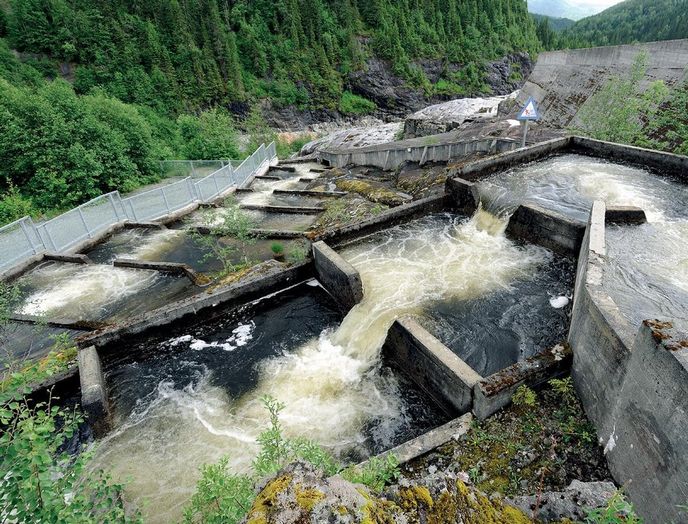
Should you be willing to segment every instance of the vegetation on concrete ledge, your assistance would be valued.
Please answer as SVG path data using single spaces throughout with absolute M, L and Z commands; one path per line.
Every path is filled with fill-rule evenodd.
M 524 386 L 519 389 L 514 397 L 514 404 L 484 421 L 476 421 L 467 433 L 456 442 L 452 442 L 405 468 L 404 475 L 416 477 L 431 464 L 440 469 L 448 468 L 467 473 L 477 488 L 488 493 L 498 492 L 506 496 L 529 495 L 545 491 L 561 491 L 575 479 L 584 481 L 607 480 L 611 478 L 602 452 L 598 445 L 594 427 L 587 421 L 570 379 L 551 380 L 548 388 L 538 393 Z
M 648 58 L 646 53 L 639 53 L 630 72 L 626 75 L 613 77 L 596 93 L 588 100 L 579 113 L 580 124 L 573 131 L 596 139 L 658 149 L 679 154 L 688 154 L 688 82 L 671 90 L 661 81 L 656 81 L 647 86 L 643 82 L 646 76 Z

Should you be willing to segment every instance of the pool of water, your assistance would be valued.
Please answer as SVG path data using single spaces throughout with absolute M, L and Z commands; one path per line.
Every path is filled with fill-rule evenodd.
M 305 436 L 328 448 L 343 460 L 355 462 L 414 437 L 446 421 L 446 417 L 411 384 L 382 365 L 378 358 L 361 359 L 356 347 L 335 345 L 336 335 L 345 336 L 337 326 L 341 320 L 337 306 L 321 288 L 303 285 L 195 326 L 173 326 L 163 337 L 132 342 L 122 347 L 128 356 L 107 358 L 106 377 L 113 396 L 115 430 L 99 444 L 94 467 L 105 467 L 119 479 L 131 477 L 126 498 L 143 508 L 147 521 L 166 522 L 177 520 L 195 488 L 199 466 L 229 455 L 233 471 L 246 471 L 257 450 L 255 440 L 269 421 L 259 399 L 267 393 L 287 405 L 280 418 L 286 435 Z
M 650 221 L 658 221 L 684 215 L 688 205 L 688 186 L 667 177 L 658 176 L 644 169 L 581 155 L 567 154 L 527 164 L 493 175 L 479 182 L 479 190 L 484 207 L 495 214 L 511 214 L 521 203 L 531 203 L 566 215 L 586 223 L 593 200 L 603 200 L 609 205 L 637 206 L 644 209 Z
M 658 223 L 650 223 L 639 226 L 608 226 L 606 238 L 607 244 L 607 255 L 603 286 L 617 304 L 622 312 L 634 327 L 639 327 L 642 320 L 660 317 L 679 318 L 688 318 L 688 221 L 669 221 Z
M 376 308 L 384 311 L 377 320 L 385 327 L 401 315 L 413 314 L 432 333 L 481 374 L 489 374 L 561 341 L 565 338 L 568 325 L 568 301 L 573 287 L 574 263 L 569 259 L 556 257 L 552 252 L 538 246 L 518 244 L 504 237 L 506 222 L 481 210 L 470 218 L 449 214 L 435 214 L 368 237 L 362 241 L 341 250 L 341 254 L 360 271 L 368 300 L 376 302 Z M 365 317 L 360 322 L 370 322 Z
M 187 278 L 172 276 L 154 271 L 120 268 L 104 264 L 83 265 L 54 262 L 46 262 L 27 272 L 17 281 L 22 297 L 17 309 L 20 314 L 77 320 L 104 320 L 113 321 L 120 320 L 156 309 L 168 303 L 191 295 L 199 290 Z

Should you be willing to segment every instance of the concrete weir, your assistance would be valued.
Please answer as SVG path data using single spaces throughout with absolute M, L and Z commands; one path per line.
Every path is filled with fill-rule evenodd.
M 316 274 L 318 279 L 324 287 L 347 311 L 363 299 L 363 286 L 358 271 L 332 249 L 323 240 L 313 244 L 312 250 Z
M 482 377 L 413 319 L 408 317 L 396 320 L 388 332 L 383 353 L 387 360 L 397 366 L 440 405 L 450 405 L 457 414 L 469 412 L 472 406 L 472 390 Z
M 104 436 L 110 428 L 110 413 L 108 396 L 99 355 L 94 345 L 78 351 L 78 364 L 81 388 L 81 405 L 96 436 Z

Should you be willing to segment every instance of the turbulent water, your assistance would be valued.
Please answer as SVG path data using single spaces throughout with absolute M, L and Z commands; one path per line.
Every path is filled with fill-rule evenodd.
M 267 421 L 259 399 L 268 393 L 287 405 L 281 419 L 288 434 L 306 435 L 338 453 L 359 458 L 392 446 L 401 435 L 410 439 L 410 423 L 419 430 L 431 410 L 427 407 L 419 409 L 405 395 L 414 388 L 399 385 L 399 378 L 380 367 L 380 350 L 389 327 L 397 316 L 420 310 L 448 296 L 474 297 L 510 286 L 513 280 L 531 275 L 552 256 L 548 251 L 534 246 L 521 247 L 507 240 L 503 233 L 506 223 L 480 211 L 470 220 L 440 214 L 390 230 L 381 244 L 373 238 L 345 249 L 343 253 L 361 272 L 365 288 L 365 299 L 351 310 L 338 327 L 324 312 L 287 304 L 264 315 L 249 315 L 239 322 L 231 319 L 223 329 L 205 327 L 199 332 L 173 337 L 162 344 L 171 355 L 152 360 L 161 364 L 175 357 L 182 365 L 168 374 L 152 371 L 147 364 L 134 363 L 109 378 L 115 391 L 154 377 L 148 391 L 141 395 L 128 395 L 130 405 L 120 400 L 120 427 L 101 444 L 96 464 L 112 469 L 118 477 L 134 476 L 128 495 L 137 503 L 150 500 L 148 513 L 160 522 L 175 519 L 193 489 L 194 476 L 188 470 L 228 453 L 234 470 L 246 469 L 255 451 L 254 440 Z M 442 423 L 436 413 L 424 424 Z M 271 297 L 270 302 L 279 304 L 279 297 Z M 205 355 L 213 361 L 205 361 L 197 355 Z M 179 369 L 188 375 L 179 377 Z
M 170 300 L 184 296 L 189 292 L 190 284 L 188 280 L 169 276 L 152 271 L 117 268 L 110 265 L 100 264 L 85 265 L 56 263 L 50 262 L 37 267 L 22 277 L 18 283 L 23 292 L 23 299 L 18 313 L 29 315 L 90 320 L 103 320 L 124 315 L 129 316 L 158 307 Z
M 565 155 L 539 162 L 533 163 L 491 176 L 479 184 L 481 199 L 486 207 L 496 213 L 511 212 L 521 203 L 533 203 L 583 221 L 587 221 L 592 200 L 603 200 L 609 205 L 637 206 L 645 210 L 649 223 L 642 226 L 608 226 L 607 231 L 607 260 L 604 285 L 623 313 L 636 326 L 644 319 L 663 316 L 687 318 L 688 305 L 688 185 L 643 169 L 578 155 Z
M 688 206 L 688 191 L 685 187 L 667 178 L 657 176 L 643 169 L 580 155 L 563 155 L 547 160 L 529 164 L 496 174 L 479 183 L 481 199 L 488 210 L 497 214 L 513 211 L 519 204 L 530 203 L 559 212 L 576 219 L 587 221 L 593 200 L 603 200 L 609 205 L 637 206 L 644 209 L 651 222 L 681 215 Z
M 332 339 L 343 334 L 335 328 L 340 317 L 334 305 L 320 288 L 303 289 L 269 298 L 265 311 L 247 311 L 218 323 L 210 322 L 150 347 L 150 343 L 135 347 L 135 354 L 150 356 L 139 361 L 111 365 L 108 380 L 113 391 L 117 429 L 99 445 L 95 466 L 109 469 L 119 478 L 132 477 L 126 498 L 142 507 L 150 522 L 175 521 L 194 490 L 198 466 L 229 454 L 232 470 L 245 471 L 256 452 L 255 438 L 267 425 L 267 415 L 259 399 L 268 393 L 287 405 L 280 418 L 287 434 L 310 437 L 339 455 L 357 460 L 385 449 L 445 421 L 442 415 L 422 402 L 411 386 L 381 366 L 376 354 L 360 358 L 353 342 L 336 345 Z
M 679 318 L 688 318 L 688 221 L 668 221 L 645 224 L 641 226 L 608 226 L 606 239 L 607 243 L 607 262 L 604 275 L 604 287 L 617 304 L 622 312 L 634 327 L 639 327 L 642 320 L 660 317 Z
M 494 296 L 512 295 L 519 283 L 533 281 L 554 262 L 551 251 L 532 245 L 519 245 L 507 239 L 503 233 L 507 222 L 480 210 L 470 219 L 447 215 L 434 215 L 373 235 L 366 241 L 346 249 L 341 253 L 360 271 L 367 293 L 360 308 L 354 308 L 341 327 L 363 325 L 369 328 L 358 332 L 363 339 L 356 345 L 365 349 L 365 354 L 374 354 L 382 343 L 387 329 L 394 319 L 405 314 L 419 315 L 423 323 L 441 307 L 447 305 L 454 309 Z M 463 346 L 461 350 L 443 335 L 456 336 L 458 326 L 436 334 L 481 372 L 495 371 L 521 358 L 497 354 L 503 347 L 494 344 L 468 350 L 471 339 L 479 338 L 485 329 L 493 333 L 501 328 L 496 319 L 490 326 L 467 315 L 461 321 L 476 320 L 463 326 Z M 552 277 L 549 290 L 537 288 L 547 309 L 555 310 L 549 303 L 550 298 L 568 290 L 571 284 Z M 505 311 L 499 314 L 508 317 L 509 328 L 513 329 L 513 315 Z M 532 319 L 531 328 L 538 327 L 537 319 Z M 565 315 L 561 320 L 564 329 L 567 322 Z M 538 333 L 533 333 L 529 336 L 534 339 Z M 527 315 L 533 316 L 534 307 Z

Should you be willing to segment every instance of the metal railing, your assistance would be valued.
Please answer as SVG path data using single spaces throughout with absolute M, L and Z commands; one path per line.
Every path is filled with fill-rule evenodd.
M 30 217 L 25 217 L 0 228 L 0 272 L 34 256 L 46 252 L 63 253 L 87 239 L 94 238 L 107 229 L 122 221 L 144 222 L 161 219 L 194 203 L 208 203 L 233 187 L 243 187 L 265 163 L 269 163 L 276 159 L 276 150 L 273 142 L 268 146 L 261 145 L 254 153 L 241 162 L 225 160 L 215 161 L 166 161 L 171 162 L 187 162 L 197 173 L 204 169 L 212 171 L 201 178 L 186 176 L 182 180 L 124 198 L 116 191 L 98 197 L 37 226 Z

